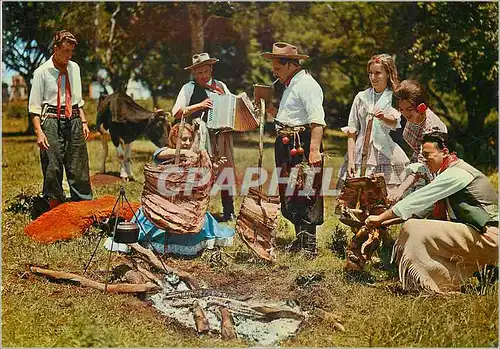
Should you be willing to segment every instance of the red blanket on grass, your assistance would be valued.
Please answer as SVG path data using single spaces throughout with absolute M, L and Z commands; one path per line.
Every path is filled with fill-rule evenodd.
M 59 240 L 65 240 L 75 238 L 82 236 L 89 227 L 95 222 L 108 218 L 111 214 L 117 198 L 109 195 L 90 201 L 70 202 L 62 204 L 51 210 L 43 214 L 24 228 L 24 233 L 36 241 L 44 243 L 52 243 Z M 134 211 L 132 213 L 126 201 L 123 208 L 115 210 L 115 213 L 126 220 L 130 220 L 133 216 L 134 212 L 139 208 L 140 204 L 135 202 L 131 202 L 131 206 Z

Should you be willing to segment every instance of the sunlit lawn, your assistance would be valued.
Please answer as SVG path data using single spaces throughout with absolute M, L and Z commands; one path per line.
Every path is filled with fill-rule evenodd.
M 277 264 L 271 266 L 226 258 L 227 266 L 209 264 L 205 255 L 190 261 L 170 261 L 193 272 L 205 269 L 225 277 L 240 273 L 270 288 L 259 292 L 272 298 L 286 296 L 296 299 L 304 310 L 312 311 L 316 306 L 339 315 L 346 329 L 345 333 L 333 330 L 330 322 L 311 316 L 296 337 L 283 342 L 281 346 L 346 346 L 363 347 L 402 346 L 441 347 L 498 346 L 498 307 L 496 287 L 484 297 L 472 293 L 450 296 L 403 295 L 395 292 L 394 267 L 384 270 L 374 266 L 369 269 L 376 281 L 373 285 L 348 280 L 342 270 L 344 261 L 335 255 L 330 249 L 333 232 L 338 222 L 333 213 L 334 198 L 328 197 L 325 202 L 325 222 L 319 229 L 319 257 L 313 260 L 283 252 L 283 245 L 292 240 L 293 236 L 290 224 L 280 220 L 278 235 L 279 247 Z M 23 229 L 31 220 L 25 215 L 5 211 L 7 201 L 21 192 L 36 194 L 40 191 L 42 178 L 34 136 L 14 136 L 3 137 L 2 144 L 2 258 L 2 345 L 10 347 L 101 347 L 246 346 L 244 341 L 225 342 L 213 335 L 197 337 L 194 331 L 185 329 L 164 317 L 132 295 L 105 295 L 96 290 L 83 288 L 63 283 L 54 283 L 40 277 L 24 277 L 26 263 L 48 265 L 53 269 L 81 272 L 97 241 L 96 233 L 78 239 L 47 245 L 36 243 L 23 234 Z M 136 181 L 125 184 L 127 196 L 132 201 L 139 201 L 143 182 L 142 168 L 156 147 L 146 139 L 134 142 L 133 165 Z M 235 135 L 236 164 L 240 172 L 246 167 L 258 165 L 257 134 Z M 329 130 L 325 137 L 325 151 L 329 156 L 325 163 L 336 173 L 345 151 L 345 140 L 338 131 Z M 318 283 L 301 288 L 294 281 L 297 276 L 323 271 L 325 278 Z M 98 171 L 100 153 L 100 141 L 93 141 L 88 144 L 92 174 Z M 15 133 L 26 129 L 25 120 L 9 119 L 3 115 L 3 132 Z M 274 159 L 271 136 L 265 136 L 264 168 L 273 169 Z M 118 185 L 94 188 L 96 198 L 106 194 L 117 195 Z M 109 171 L 119 171 L 111 143 L 107 167 Z M 105 269 L 106 252 L 100 248 L 94 269 Z M 235 246 L 226 250 L 229 257 L 246 249 L 238 240 Z M 221 208 L 218 196 L 211 201 L 210 212 L 219 212 Z M 90 103 L 87 113 L 92 125 L 95 119 Z M 242 200 L 238 196 L 235 204 L 237 211 Z

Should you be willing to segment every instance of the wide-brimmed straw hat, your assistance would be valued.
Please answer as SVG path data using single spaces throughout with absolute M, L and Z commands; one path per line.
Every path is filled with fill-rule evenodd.
M 192 56 L 192 65 L 184 68 L 186 70 L 190 70 L 199 66 L 204 65 L 210 64 L 210 65 L 214 64 L 219 61 L 218 59 L 214 58 L 210 58 L 209 54 L 207 53 L 200 53 Z
M 310 57 L 307 55 L 298 54 L 298 51 L 296 46 L 283 42 L 277 42 L 273 44 L 272 52 L 261 53 L 262 57 L 267 59 L 282 58 L 296 59 L 300 60 L 301 59 L 306 59 Z

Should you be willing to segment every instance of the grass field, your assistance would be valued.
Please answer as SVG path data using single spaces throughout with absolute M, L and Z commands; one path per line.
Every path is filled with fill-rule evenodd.
M 351 280 L 342 271 L 344 260 L 331 250 L 332 239 L 342 237 L 342 229 L 333 213 L 334 198 L 327 198 L 325 204 L 325 222 L 319 229 L 319 257 L 313 260 L 284 252 L 282 247 L 293 239 L 290 223 L 280 220 L 278 235 L 278 259 L 274 266 L 235 257 L 244 255 L 248 252 L 239 240 L 223 254 L 224 263 L 214 263 L 210 257 L 213 252 L 207 251 L 197 259 L 189 260 L 169 259 L 167 263 L 192 273 L 212 287 L 249 294 L 261 299 L 275 300 L 294 299 L 306 312 L 318 307 L 337 314 L 347 332 L 335 331 L 329 321 L 311 316 L 296 337 L 282 342 L 281 346 L 416 347 L 498 347 L 498 308 L 497 285 L 490 287 L 486 295 L 479 295 L 472 288 L 464 294 L 449 296 L 432 296 L 424 294 L 408 294 L 398 291 L 395 268 L 386 264 L 388 249 L 381 250 L 381 262 L 367 269 L 376 283 L 367 283 L 365 279 Z M 42 177 L 35 137 L 19 135 L 26 127 L 26 119 L 9 118 L 3 112 L 2 174 L 2 347 L 189 347 L 248 346 L 244 341 L 224 341 L 213 335 L 197 336 L 194 331 L 183 327 L 164 317 L 153 308 L 132 295 L 105 295 L 101 292 L 65 283 L 57 283 L 25 273 L 27 264 L 47 265 L 52 269 L 81 273 L 97 241 L 96 231 L 74 240 L 46 245 L 36 243 L 23 234 L 23 229 L 31 221 L 27 215 L 5 211 L 8 200 L 20 193 L 37 194 L 41 189 Z M 140 140 L 133 144 L 133 164 L 136 181 L 124 184 L 130 201 L 139 201 L 143 182 L 142 168 L 156 147 L 148 141 Z M 236 165 L 241 169 L 257 164 L 257 138 L 255 134 L 235 136 Z M 331 129 L 325 136 L 325 149 L 328 154 L 327 165 L 338 168 L 345 150 L 345 138 Z M 88 142 L 91 173 L 97 173 L 100 153 L 100 141 Z M 297 277 L 322 271 L 324 277 L 321 281 L 307 286 L 300 286 L 294 281 Z M 272 138 L 266 136 L 265 143 L 264 168 L 273 168 Z M 119 184 L 94 189 L 95 197 L 118 194 Z M 92 270 L 104 270 L 108 252 L 100 248 Z M 107 170 L 119 171 L 114 152 L 111 147 Z M 90 125 L 95 121 L 94 104 L 86 105 Z M 220 212 L 219 198 L 211 200 L 210 212 Z M 235 208 L 239 207 L 242 198 L 237 198 Z M 391 233 L 395 237 L 398 232 L 395 228 Z M 497 176 L 491 180 L 499 183 Z

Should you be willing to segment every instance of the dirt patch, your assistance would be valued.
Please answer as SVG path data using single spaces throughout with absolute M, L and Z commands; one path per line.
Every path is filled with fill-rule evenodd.
M 95 174 L 90 177 L 91 184 L 94 188 L 95 187 L 110 185 L 121 182 L 123 180 L 118 176 L 117 176 L 110 174 L 96 173 L 98 174 Z
M 299 293 L 293 292 L 295 288 L 300 292 L 300 288 L 295 287 L 294 277 L 286 267 L 269 269 L 264 269 L 251 266 L 239 265 L 236 270 L 227 268 L 214 269 L 200 261 L 180 260 L 167 262 L 177 268 L 190 272 L 196 278 L 203 281 L 208 288 L 215 289 L 239 296 L 243 298 L 258 298 L 273 301 L 277 301 L 293 299 L 299 296 Z

